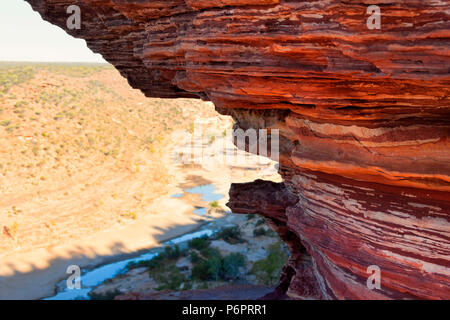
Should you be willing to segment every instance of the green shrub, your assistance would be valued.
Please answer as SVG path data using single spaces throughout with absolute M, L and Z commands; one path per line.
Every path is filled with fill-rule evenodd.
M 163 251 L 153 258 L 149 260 L 145 260 L 137 262 L 130 262 L 126 267 L 128 270 L 144 267 L 148 268 L 150 270 L 155 269 L 169 262 L 169 261 L 178 259 L 183 253 L 177 245 L 173 246 L 166 246 Z
M 283 266 L 285 263 L 288 257 L 282 248 L 282 244 L 280 242 L 270 245 L 268 251 L 268 256 L 264 259 L 255 262 L 250 272 L 255 275 L 257 279 L 260 284 L 269 285 L 273 285 L 277 283 Z
M 188 244 L 189 248 L 199 250 L 205 249 L 205 248 L 209 247 L 210 243 L 209 237 L 205 236 L 204 237 L 196 238 L 190 241 L 189 242 Z
M 175 264 L 177 259 L 182 256 L 184 252 L 176 245 L 174 246 L 167 246 L 160 254 L 149 260 L 137 262 L 132 262 L 127 265 L 128 270 L 136 268 L 144 267 L 148 268 L 149 276 L 160 285 L 155 290 L 184 290 L 192 288 L 190 281 Z
M 255 228 L 253 232 L 254 237 L 263 236 L 267 235 L 267 231 L 262 227 L 258 227 L 260 228 Z
M 222 266 L 222 278 L 226 280 L 233 280 L 238 278 L 240 274 L 239 270 L 240 268 L 245 266 L 246 258 L 243 254 L 239 253 L 231 253 L 223 259 Z
M 219 280 L 222 267 L 222 257 L 220 253 L 217 249 L 213 248 L 207 248 L 200 251 L 202 259 L 196 263 L 192 269 L 192 278 L 203 281 L 212 280 Z
M 19 128 L 20 126 L 17 124 L 13 124 L 15 125 L 10 125 L 5 128 L 5 129 L 8 133 L 12 133 L 14 130 Z
M 176 246 L 166 246 L 164 250 L 164 257 L 170 260 L 174 260 L 178 259 L 181 255 L 181 251 L 178 245 L 174 245 Z
M 233 280 L 238 278 L 240 274 L 239 269 L 245 266 L 246 260 L 245 256 L 239 253 L 233 253 L 223 258 L 217 249 L 209 248 L 202 250 L 202 257 L 198 256 L 196 261 L 192 269 L 192 277 L 194 280 L 207 281 L 211 280 L 215 281 L 222 280 Z
M 218 201 L 214 201 L 209 204 L 210 206 L 210 207 L 214 208 L 218 208 L 219 206 L 219 205 Z
M 6 127 L 10 125 L 11 121 L 9 120 L 2 120 L 0 123 L 1 126 L 5 126 Z
M 233 227 L 225 228 L 217 234 L 216 238 L 221 239 L 231 244 L 241 243 L 244 241 L 241 236 L 241 232 L 239 228 L 240 227 L 235 226 Z
M 196 254 L 198 253 L 194 251 L 190 253 L 190 259 L 192 263 L 196 263 L 201 260 L 200 259 L 200 258 L 198 254 Z
M 208 268 L 209 268 L 206 262 L 205 261 L 201 261 L 201 262 L 195 264 L 192 269 L 192 277 L 194 280 L 205 281 L 210 280 L 210 276 L 208 272 Z
M 32 151 L 32 153 L 36 156 L 40 155 L 39 154 L 40 149 L 39 146 L 33 146 Z
M 160 284 L 155 290 L 180 290 L 184 283 L 183 289 L 189 289 L 192 287 L 189 281 L 183 273 L 181 273 L 180 269 L 173 262 L 168 264 L 162 265 L 157 268 L 150 270 L 149 273 L 152 279 Z
M 265 224 L 265 219 L 263 218 L 261 218 L 256 222 L 255 227 Z
M 151 269 L 156 268 L 163 263 L 164 257 L 160 255 L 157 256 L 149 260 L 145 260 L 137 262 L 130 262 L 127 266 L 126 268 L 130 270 L 133 269 L 144 267 Z
M 129 211 L 131 212 L 127 212 L 120 215 L 123 217 L 126 217 L 131 219 L 136 220 L 138 217 L 137 213 L 133 211 Z

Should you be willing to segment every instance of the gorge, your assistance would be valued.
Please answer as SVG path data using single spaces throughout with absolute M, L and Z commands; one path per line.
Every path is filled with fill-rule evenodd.
M 132 87 L 139 89 L 149 97 L 172 98 L 196 98 L 212 101 L 219 113 L 232 116 L 239 129 L 279 130 L 279 171 L 284 183 L 261 181 L 231 186 L 229 207 L 236 213 L 261 213 L 291 249 L 291 256 L 272 298 L 315 299 L 450 299 L 450 1 L 394 0 L 319 0 L 315 1 L 277 0 L 26 0 L 44 19 L 62 28 L 75 37 L 85 39 L 89 47 L 115 66 Z M 80 7 L 81 29 L 68 30 L 66 8 L 72 4 Z M 379 5 L 381 14 L 380 29 L 368 29 L 367 7 Z M 367 285 L 369 266 L 377 266 L 381 271 L 381 288 L 372 290 Z

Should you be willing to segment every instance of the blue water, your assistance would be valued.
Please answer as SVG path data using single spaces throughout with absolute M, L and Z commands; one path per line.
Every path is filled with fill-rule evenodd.
M 224 196 L 220 194 L 216 193 L 215 194 L 216 189 L 213 184 L 209 184 L 207 185 L 203 185 L 188 189 L 185 190 L 185 192 L 193 194 L 200 194 L 202 200 L 208 202 L 217 201 L 224 198 Z
M 150 260 L 159 254 L 154 249 L 138 257 L 124 260 L 101 266 L 82 275 L 81 280 L 82 289 L 69 289 L 67 288 L 54 296 L 44 300 L 63 300 L 90 299 L 89 295 L 88 295 L 91 290 L 105 281 L 113 278 L 127 270 L 126 266 L 131 262 L 136 262 Z M 203 201 L 208 202 L 217 201 L 225 197 L 222 194 L 215 193 L 216 189 L 213 184 L 207 184 L 184 190 L 184 192 L 192 194 L 200 194 Z M 212 235 L 215 231 L 205 228 L 204 229 L 193 233 L 187 234 L 171 240 L 164 243 L 164 245 L 172 245 L 182 243 L 199 237 Z M 203 207 L 193 210 L 194 213 L 202 216 L 207 214 L 207 209 Z M 185 194 L 181 193 L 170 196 L 174 198 L 180 198 Z
M 207 209 L 203 207 L 201 208 L 200 208 L 193 210 L 193 214 L 194 213 L 198 215 L 203 216 L 207 214 Z
M 92 289 L 107 280 L 111 279 L 128 270 L 126 267 L 129 263 L 150 260 L 158 255 L 158 252 L 148 252 L 138 257 L 107 264 L 82 274 L 81 279 L 81 289 L 68 289 L 68 288 L 52 297 L 47 298 L 43 300 L 89 300 L 90 298 L 88 294 Z M 164 243 L 164 245 L 174 245 L 189 241 L 193 239 L 214 234 L 214 231 L 210 229 L 205 229 L 178 237 Z
M 172 198 L 179 198 L 183 197 L 184 194 L 182 193 L 179 193 L 171 195 Z

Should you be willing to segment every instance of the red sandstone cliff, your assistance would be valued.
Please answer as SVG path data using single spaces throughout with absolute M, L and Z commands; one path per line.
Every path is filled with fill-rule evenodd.
M 281 138 L 280 173 L 284 179 L 284 186 L 258 181 L 250 185 L 232 186 L 230 207 L 239 212 L 262 212 L 291 247 L 293 254 L 277 292 L 297 298 L 350 299 L 419 298 L 450 299 L 450 1 L 396 0 L 339 1 L 253 0 L 27 0 L 45 19 L 66 29 L 66 7 L 75 3 L 81 8 L 82 20 L 81 30 L 67 30 L 72 35 L 86 39 L 90 48 L 100 53 L 125 76 L 133 87 L 141 89 L 147 96 L 168 97 L 197 97 L 213 101 L 219 112 L 232 115 L 240 128 L 279 129 Z M 381 274 L 381 289 L 370 290 L 366 285 L 367 268 L 372 265 L 380 266 Z M 379 5 L 381 12 L 381 29 L 367 29 L 368 5 Z

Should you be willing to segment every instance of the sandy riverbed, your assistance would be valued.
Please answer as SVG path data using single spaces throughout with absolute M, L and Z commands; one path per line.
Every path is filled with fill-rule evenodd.
M 234 164 L 218 164 L 211 160 L 223 153 L 224 145 L 228 148 L 233 148 L 232 144 L 220 138 L 206 146 L 208 158 L 207 164 L 203 166 L 198 164 L 192 165 L 175 161 L 169 166 L 171 175 L 175 177 L 174 182 L 168 187 L 168 193 L 155 199 L 151 204 L 146 215 L 140 216 L 133 222 L 123 226 L 117 226 L 107 230 L 93 234 L 80 240 L 49 247 L 3 255 L 0 259 L 0 299 L 38 299 L 50 296 L 55 293 L 55 286 L 58 282 L 67 277 L 66 270 L 69 265 L 77 265 L 83 268 L 90 268 L 110 262 L 120 260 L 127 256 L 137 255 L 143 251 L 154 247 L 167 240 L 196 230 L 204 223 L 212 219 L 220 217 L 224 214 L 218 211 L 212 216 L 199 216 L 192 211 L 208 204 L 201 200 L 199 196 L 194 194 L 177 198 L 170 195 L 182 193 L 186 188 L 213 183 L 218 194 L 225 195 L 218 202 L 220 207 L 226 208 L 228 190 L 231 182 L 240 182 L 251 181 L 257 178 L 279 180 L 278 175 L 266 169 L 274 164 L 269 162 L 244 166 L 239 167 Z M 239 162 L 244 164 L 253 163 L 249 159 Z M 174 133 L 182 137 L 185 132 Z M 238 157 L 246 156 L 241 153 Z

